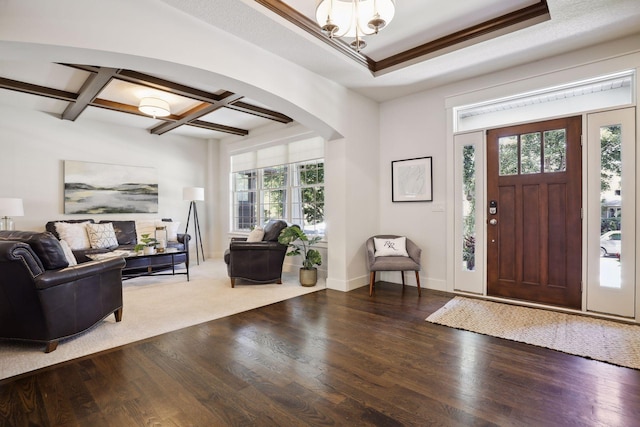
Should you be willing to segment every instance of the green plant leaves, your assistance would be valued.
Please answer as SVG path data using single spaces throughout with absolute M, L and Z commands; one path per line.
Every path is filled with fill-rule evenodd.
M 321 255 L 317 250 L 309 248 L 321 240 L 321 236 L 316 236 L 310 239 L 308 237 L 299 226 L 293 225 L 282 230 L 278 238 L 279 243 L 286 245 L 290 248 L 286 255 L 289 256 L 303 255 L 303 268 L 310 269 L 317 265 L 321 265 L 322 261 Z

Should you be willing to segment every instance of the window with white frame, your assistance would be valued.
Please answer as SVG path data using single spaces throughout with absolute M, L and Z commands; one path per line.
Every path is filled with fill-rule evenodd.
M 320 137 L 309 140 L 295 142 L 231 156 L 231 170 L 232 230 L 237 232 L 248 231 L 255 226 L 264 224 L 271 219 L 283 219 L 290 223 L 300 225 L 307 234 L 324 236 L 324 142 Z

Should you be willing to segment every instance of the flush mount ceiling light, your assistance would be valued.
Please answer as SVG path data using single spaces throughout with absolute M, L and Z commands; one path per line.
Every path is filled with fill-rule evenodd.
M 395 0 L 320 0 L 316 9 L 316 19 L 325 34 L 331 38 L 352 37 L 356 39 L 349 45 L 358 52 L 366 46 L 366 42 L 361 37 L 375 34 L 390 23 L 394 16 L 395 10 Z
M 156 98 L 149 97 L 145 97 L 140 100 L 139 109 L 142 113 L 155 117 L 164 117 L 170 115 L 170 107 L 167 101 Z

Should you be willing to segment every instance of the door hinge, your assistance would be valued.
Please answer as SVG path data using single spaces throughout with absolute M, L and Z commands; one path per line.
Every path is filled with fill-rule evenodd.
M 584 141 L 584 135 L 581 134 L 580 139 L 580 146 L 583 147 Z

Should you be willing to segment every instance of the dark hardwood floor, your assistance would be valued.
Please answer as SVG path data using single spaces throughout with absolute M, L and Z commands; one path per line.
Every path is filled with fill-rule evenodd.
M 349 293 L 325 290 L 164 335 L 0 382 L 0 419 L 3 426 L 343 426 L 517 425 L 628 426 L 640 425 L 640 372 L 528 345 L 431 324 L 424 319 L 447 302 L 451 295 L 425 290 L 419 299 L 415 288 L 379 283 L 375 297 L 368 297 L 368 286 Z

